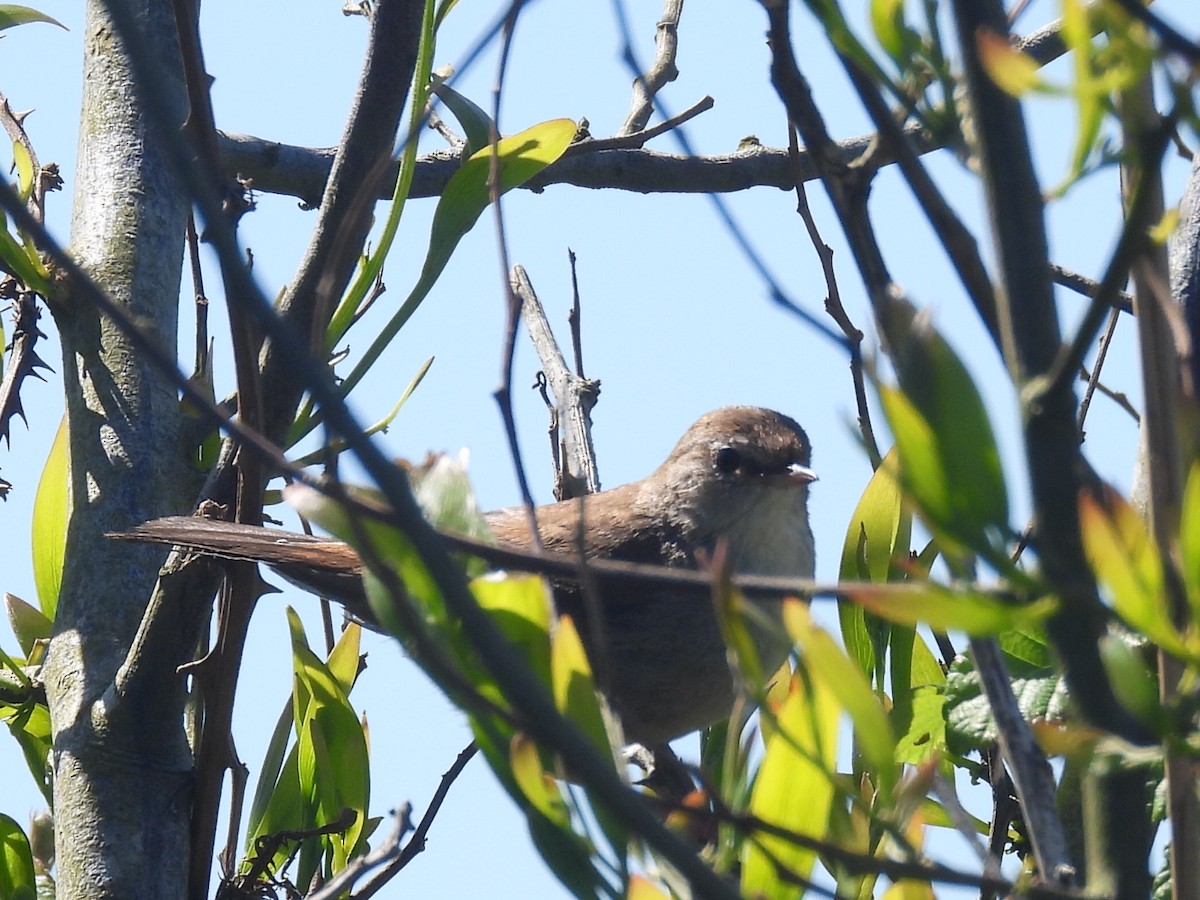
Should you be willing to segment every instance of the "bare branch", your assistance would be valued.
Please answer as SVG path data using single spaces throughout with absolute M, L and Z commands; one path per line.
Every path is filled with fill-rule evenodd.
M 513 267 L 511 277 L 512 288 L 520 299 L 525 322 L 549 385 L 555 396 L 559 424 L 565 424 L 563 471 L 558 489 L 562 494 L 561 499 L 599 491 L 600 487 L 591 435 L 591 413 L 599 394 L 599 381 L 582 378 L 569 369 L 555 339 L 541 304 L 523 267 L 518 265 Z
M 630 135 L 644 130 L 654 110 L 654 98 L 663 87 L 679 76 L 675 61 L 678 48 L 678 28 L 684 0 L 665 0 L 663 12 L 657 25 L 655 40 L 656 54 L 648 70 L 634 81 L 632 106 L 625 121 L 617 132 L 619 136 Z M 631 56 L 630 48 L 626 48 L 627 62 Z

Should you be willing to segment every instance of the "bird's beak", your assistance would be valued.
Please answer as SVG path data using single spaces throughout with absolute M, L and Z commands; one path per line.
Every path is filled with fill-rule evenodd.
M 801 465 L 797 463 L 793 463 L 788 467 L 787 476 L 790 480 L 805 484 L 817 481 L 819 477 L 814 470 L 806 466 Z

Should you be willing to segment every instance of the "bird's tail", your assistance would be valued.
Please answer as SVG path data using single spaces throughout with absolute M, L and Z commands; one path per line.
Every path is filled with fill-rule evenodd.
M 292 582 L 309 591 L 340 601 L 356 614 L 365 608 L 361 559 L 351 547 L 334 539 L 196 516 L 162 518 L 142 523 L 127 531 L 108 533 L 110 539 L 173 545 L 218 558 L 264 563 Z

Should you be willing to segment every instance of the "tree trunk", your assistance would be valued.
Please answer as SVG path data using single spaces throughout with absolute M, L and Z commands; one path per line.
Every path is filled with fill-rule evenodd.
M 162 557 L 158 548 L 106 541 L 104 533 L 188 507 L 191 482 L 178 440 L 180 412 L 176 391 L 108 320 L 67 285 L 53 308 L 62 343 L 70 453 L 72 507 L 60 601 L 45 677 L 53 728 L 58 894 L 59 898 L 181 898 L 186 890 L 192 758 L 183 729 L 183 679 L 162 679 L 147 690 L 120 680 Z M 173 353 L 176 343 L 183 235 L 190 206 L 163 154 L 157 132 L 136 90 L 130 68 L 101 1 L 90 0 L 85 30 L 83 103 L 72 229 L 72 252 L 84 269 Z M 175 128 L 186 119 L 186 101 L 171 5 L 150 0 L 130 0 L 129 6 L 146 32 L 145 50 L 154 56 L 171 108 L 157 111 Z

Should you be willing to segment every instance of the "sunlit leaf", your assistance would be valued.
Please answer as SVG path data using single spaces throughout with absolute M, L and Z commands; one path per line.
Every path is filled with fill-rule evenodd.
M 7 229 L 7 218 L 0 212 L 0 269 L 11 273 L 21 281 L 31 290 L 45 297 L 50 296 L 52 292 L 48 273 L 43 263 L 13 236 Z
M 513 736 L 510 746 L 510 763 L 512 775 L 528 807 L 527 815 L 530 834 L 543 858 L 561 880 L 577 896 L 595 896 L 601 881 L 592 862 L 591 848 L 583 838 L 572 830 L 569 812 L 555 780 L 543 767 L 540 754 L 535 744 L 523 733 L 518 732 Z
M 834 794 L 832 778 L 836 761 L 837 727 L 840 710 L 836 697 L 822 681 L 810 680 L 799 673 L 793 680 L 793 691 L 777 716 L 778 731 L 768 743 L 752 792 L 749 811 L 762 820 L 785 829 L 819 839 L 826 835 Z M 808 877 L 816 860 L 815 851 L 797 846 L 784 838 L 759 832 L 744 842 L 741 889 L 744 895 L 766 898 L 795 897 L 795 886 L 781 878 L 774 859 L 801 878 Z
M 904 0 L 871 0 L 870 7 L 871 24 L 877 40 L 890 57 L 896 60 L 901 59 L 905 50 L 904 31 Z
M 414 496 L 428 521 L 437 528 L 482 540 L 491 540 L 491 532 L 484 517 L 477 504 L 467 471 L 465 454 L 455 457 L 446 454 L 437 454 L 428 458 L 419 465 L 407 468 Z
M 1147 235 L 1152 241 L 1162 246 L 1166 246 L 1179 224 L 1180 219 L 1178 207 L 1173 207 L 1164 213 L 1162 218 L 1148 230 Z
M 42 22 L 55 25 L 68 31 L 65 26 L 50 16 L 37 10 L 27 7 L 18 5 L 2 4 L 0 8 L 0 30 L 11 28 L 15 26 L 35 22 Z
M 898 639 L 899 626 L 894 626 L 892 646 L 892 671 L 893 706 L 890 718 L 896 734 L 896 762 L 919 764 L 943 751 L 945 747 L 944 690 L 945 674 L 923 639 L 915 630 L 906 630 L 906 640 L 902 642 Z
M 15 595 L 4 593 L 4 599 L 8 620 L 22 652 L 27 659 L 33 656 L 36 642 L 49 640 L 54 623 L 41 612 L 41 611 Z
M 60 590 L 68 520 L 70 515 L 69 502 L 69 437 L 66 418 L 64 414 L 48 455 L 39 482 L 33 508 L 31 543 L 34 577 L 39 605 L 46 618 L 54 621 Z
M 590 667 L 582 641 L 571 617 L 563 615 L 552 638 L 551 657 L 554 705 L 570 720 L 602 751 L 608 752 L 609 745 Z
M 0 720 L 4 721 L 20 747 L 27 767 L 47 803 L 52 804 L 52 788 L 49 767 L 51 744 L 51 726 L 48 708 L 41 703 L 25 702 L 17 706 L 10 706 L 0 703 Z
M 1183 580 L 1185 584 L 1193 622 L 1200 624 L 1200 461 L 1193 463 L 1189 473 L 1181 503 L 1180 544 L 1181 564 Z
M 931 582 L 854 586 L 851 592 L 852 599 L 876 615 L 893 622 L 906 625 L 926 624 L 939 631 L 961 631 L 972 636 L 992 636 L 1017 628 L 1035 628 L 1053 613 L 1058 603 L 1047 597 L 1031 603 L 1007 603 L 966 588 L 950 589 Z
M 292 710 L 290 704 L 280 713 L 268 744 L 260 770 L 258 782 L 247 819 L 246 835 L 247 839 L 246 852 L 251 853 L 256 837 L 274 830 L 269 825 L 265 828 L 261 827 L 270 807 L 278 807 L 271 818 L 278 822 L 298 822 L 302 805 L 299 795 L 297 765 L 294 748 L 289 751 L 290 738 L 293 732 L 293 721 Z
M 669 900 L 670 895 L 661 889 L 652 882 L 641 876 L 635 875 L 630 878 L 625 896 L 626 900 Z
M 899 306 L 892 326 L 893 356 L 900 390 L 879 385 L 879 394 L 896 443 L 902 485 L 947 551 L 962 545 L 998 564 L 1005 556 L 996 550 L 997 538 L 1008 531 L 1007 493 L 999 454 L 986 409 L 967 368 L 931 324 L 927 314 Z
M 894 447 L 874 472 L 851 517 L 843 547 L 839 575 L 841 581 L 859 581 L 886 582 L 893 576 L 897 565 L 907 560 L 911 531 L 911 516 L 904 510 L 902 493 L 897 477 L 898 458 Z M 887 633 L 877 620 L 868 622 L 864 609 L 854 604 L 839 600 L 838 608 L 843 641 L 849 654 L 870 677 L 876 675 L 876 660 L 882 656 Z
M 310 649 L 298 616 L 288 608 L 288 621 L 292 644 L 294 679 L 305 688 L 295 694 L 294 714 L 298 737 L 301 792 L 315 801 L 314 812 L 319 821 L 304 824 L 308 827 L 331 822 L 347 807 L 356 813 L 355 821 L 344 833 L 326 835 L 322 841 L 331 848 L 334 865 L 342 865 L 355 848 L 365 826 L 369 789 L 369 759 L 363 727 L 342 686 L 326 665 Z
M 0 897 L 9 898 L 13 900 L 34 900 L 36 893 L 35 872 L 31 847 L 28 838 L 15 820 L 8 816 L 0 813 Z
M 14 166 L 16 170 L 18 191 L 22 203 L 26 203 L 32 194 L 35 184 L 35 175 L 32 157 L 23 141 L 13 141 L 13 152 Z
M 1168 605 L 1161 557 L 1141 518 L 1125 500 L 1110 489 L 1105 491 L 1102 502 L 1087 493 L 1080 496 L 1080 524 L 1085 552 L 1105 592 L 1110 598 L 1116 612 L 1135 630 L 1145 635 L 1165 650 L 1182 658 L 1200 660 L 1200 656 L 1186 645 L 1172 621 Z
M 982 29 L 976 33 L 977 50 L 981 64 L 991 80 L 1004 91 L 1016 97 L 1043 86 L 1038 72 L 1040 67 L 1036 60 L 1010 44 L 1006 38 L 990 30 Z
M 471 591 L 481 608 L 485 609 L 506 638 L 512 642 L 548 690 L 551 686 L 550 616 L 552 607 L 546 583 L 538 576 L 509 575 L 503 578 L 489 576 L 473 580 L 470 584 Z
M 814 679 L 824 684 L 850 716 L 854 726 L 857 746 L 867 759 L 884 797 L 889 796 L 898 774 L 894 765 L 895 741 L 887 714 L 878 697 L 872 690 L 863 673 L 837 645 L 828 633 L 815 625 L 807 605 L 794 599 L 784 603 L 784 623 L 790 636 L 800 650 L 806 667 Z
M 352 520 L 342 505 L 312 489 L 297 483 L 284 488 L 284 498 L 302 515 L 353 546 L 368 564 L 377 560 L 386 564 L 391 576 L 399 578 L 405 590 L 405 598 L 414 601 L 423 614 L 433 622 L 446 623 L 446 614 L 437 583 L 408 538 L 397 530 L 367 516 L 360 516 Z M 363 579 L 372 607 L 382 624 L 393 633 L 403 635 L 406 630 L 393 605 L 395 601 L 386 583 L 368 567 Z
M 562 827 L 569 827 L 569 815 L 553 776 L 544 769 L 536 744 L 524 733 L 519 732 L 513 736 L 510 747 L 511 770 L 517 784 L 528 801 L 539 814 Z

